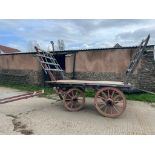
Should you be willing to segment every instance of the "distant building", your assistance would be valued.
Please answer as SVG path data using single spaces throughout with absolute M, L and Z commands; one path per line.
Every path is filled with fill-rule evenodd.
M 117 43 L 118 44 L 115 44 L 114 48 L 122 48 L 122 46 Z
M 1 45 L 0 46 L 0 54 L 6 54 L 15 53 L 22 52 L 20 50 L 13 48 Z

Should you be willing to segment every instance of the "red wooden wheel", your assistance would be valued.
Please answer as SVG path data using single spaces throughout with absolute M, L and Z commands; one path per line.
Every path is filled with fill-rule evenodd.
M 124 94 L 119 90 L 115 88 L 109 87 L 104 87 L 106 88 L 102 88 L 97 91 L 94 101 L 94 103 L 96 107 L 96 108 L 101 115 L 108 117 L 117 117 L 121 115 L 124 111 L 126 107 L 126 100 Z
M 71 88 L 73 89 L 69 89 L 65 94 L 64 99 L 64 105 L 67 110 L 72 111 L 77 111 L 81 110 L 84 106 L 85 100 L 85 96 L 83 91 L 79 89 L 75 88 Z

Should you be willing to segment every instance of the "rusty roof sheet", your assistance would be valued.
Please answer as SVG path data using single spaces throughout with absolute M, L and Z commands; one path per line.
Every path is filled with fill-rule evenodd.
M 1 51 L 5 54 L 15 53 L 18 52 L 22 52 L 20 50 L 13 48 L 1 45 L 0 46 L 0 51 Z

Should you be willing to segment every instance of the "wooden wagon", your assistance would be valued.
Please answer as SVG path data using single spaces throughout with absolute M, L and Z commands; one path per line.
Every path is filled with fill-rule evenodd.
M 42 67 L 46 74 L 48 74 L 50 81 L 46 81 L 47 84 L 56 89 L 56 90 L 61 100 L 62 98 L 65 108 L 69 111 L 77 111 L 81 110 L 84 106 L 85 102 L 85 90 L 90 88 L 95 90 L 96 94 L 94 98 L 94 104 L 98 112 L 102 115 L 108 117 L 117 117 L 121 115 L 124 111 L 126 108 L 126 99 L 122 91 L 124 89 L 130 89 L 132 86 L 128 83 L 132 73 L 133 73 L 139 61 L 146 49 L 150 36 L 149 34 L 146 39 L 141 42 L 137 49 L 137 51 L 133 57 L 131 62 L 130 63 L 126 72 L 126 77 L 124 81 L 125 82 L 109 81 L 95 81 L 77 80 L 73 80 L 69 79 L 64 76 L 64 72 L 61 68 L 57 61 L 54 57 L 53 52 L 49 52 L 39 49 L 41 48 L 35 47 L 37 54 L 36 54 L 39 59 L 40 62 Z

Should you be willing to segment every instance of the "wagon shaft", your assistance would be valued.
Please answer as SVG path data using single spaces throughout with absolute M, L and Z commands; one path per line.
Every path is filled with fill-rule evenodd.
M 29 98 L 36 96 L 38 96 L 44 93 L 44 90 L 40 91 L 39 91 L 27 93 L 15 96 L 5 98 L 1 99 L 0 100 L 0 104 L 2 104 L 15 101 Z

